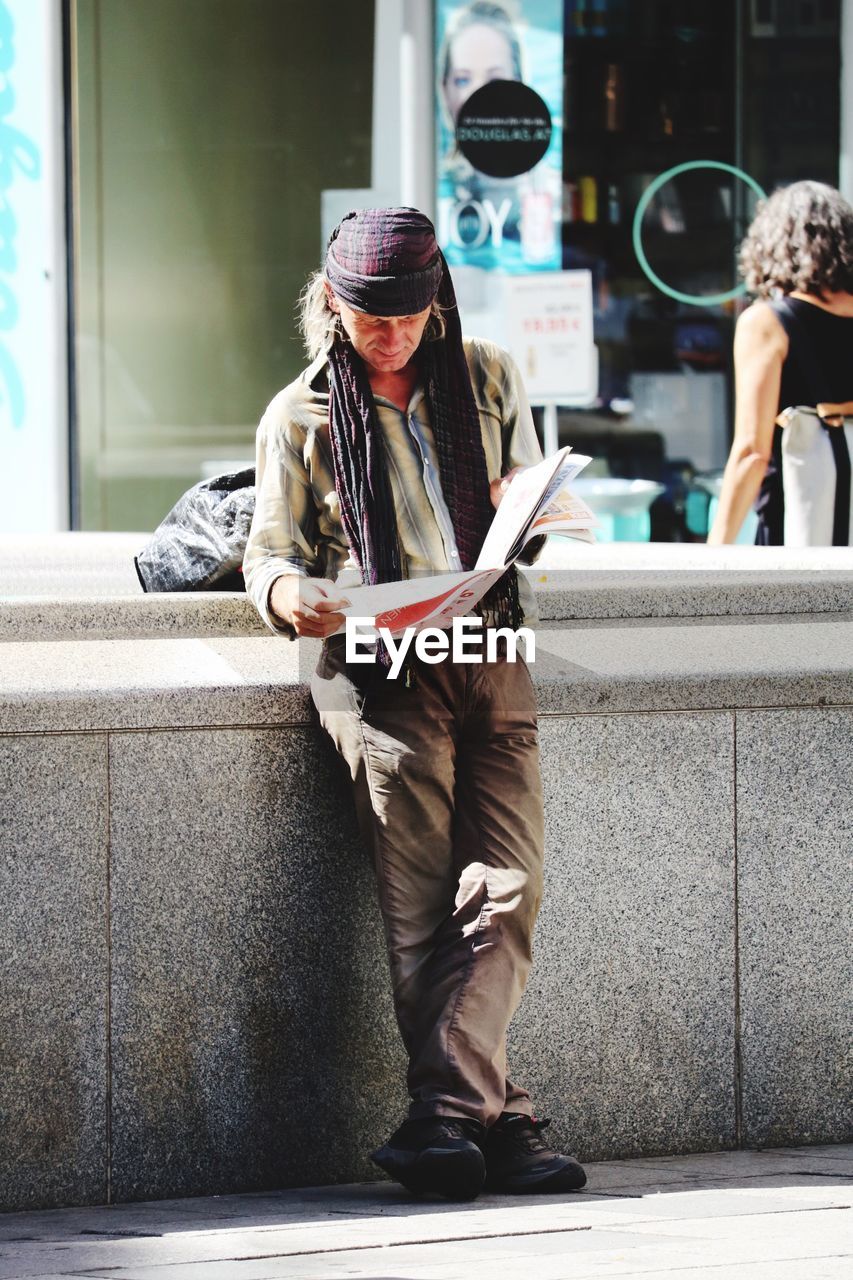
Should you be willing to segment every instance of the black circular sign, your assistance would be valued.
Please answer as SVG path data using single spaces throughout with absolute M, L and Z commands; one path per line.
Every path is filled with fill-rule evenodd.
M 493 177 L 510 178 L 529 171 L 543 158 L 551 141 L 552 121 L 548 107 L 540 95 L 528 85 L 518 81 L 496 80 L 484 85 L 473 93 L 462 106 L 457 119 L 456 140 L 460 151 L 476 170 Z

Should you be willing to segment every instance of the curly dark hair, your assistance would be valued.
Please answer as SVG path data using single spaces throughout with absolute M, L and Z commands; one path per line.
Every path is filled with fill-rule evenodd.
M 823 299 L 827 290 L 853 292 L 853 208 L 833 187 L 813 181 L 800 181 L 778 190 L 761 203 L 740 250 L 740 269 L 750 292 L 766 298 L 776 293 L 805 292 Z

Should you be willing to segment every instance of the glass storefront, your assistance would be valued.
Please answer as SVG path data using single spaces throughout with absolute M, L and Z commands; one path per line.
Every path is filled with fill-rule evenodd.
M 299 371 L 304 359 L 293 316 L 295 300 L 321 250 L 321 191 L 370 188 L 373 117 L 374 0 L 351 0 L 330 10 L 293 0 L 73 0 L 70 9 L 73 106 L 77 464 L 76 527 L 88 529 L 150 529 L 207 467 L 251 457 L 255 424 L 267 400 Z M 539 88 L 554 108 L 563 155 L 541 189 L 529 189 L 519 220 L 519 260 L 591 272 L 599 392 L 593 405 L 558 408 L 560 440 L 594 456 L 600 478 L 653 480 L 664 489 L 650 510 L 653 539 L 703 538 L 715 473 L 725 461 L 731 433 L 733 325 L 744 298 L 736 295 L 736 250 L 761 192 L 806 176 L 838 185 L 841 0 L 495 0 L 522 32 L 534 6 L 549 14 L 538 45 L 550 68 Z M 436 0 L 439 21 L 472 0 Z M 433 121 L 419 121 L 424 148 L 431 149 Z M 435 89 L 438 119 L 452 107 Z M 554 209 L 554 240 L 549 239 L 548 210 Z M 634 218 L 645 192 L 645 214 Z
M 154 527 L 181 493 L 201 478 L 205 464 L 251 457 L 257 420 L 270 397 L 296 375 L 303 362 L 293 306 L 308 273 L 320 263 L 322 189 L 370 185 L 374 0 L 337 4 L 333 28 L 327 7 L 286 0 L 77 0 L 71 9 L 76 238 L 77 528 L 143 531 Z
M 659 481 L 666 489 L 651 510 L 651 537 L 661 539 L 703 538 L 715 472 L 724 465 L 731 435 L 733 394 L 731 360 L 734 320 L 747 299 L 725 297 L 737 287 L 736 249 L 754 212 L 757 193 L 804 177 L 838 184 L 840 91 L 840 0 L 642 0 L 567 0 L 565 7 L 565 107 L 563 213 L 563 267 L 589 267 L 594 279 L 594 328 L 600 368 L 599 404 L 591 410 L 560 412 L 561 437 L 594 456 L 602 474 Z M 638 201 L 655 183 L 658 189 L 635 226 Z
M 587 386 L 582 367 L 555 384 L 531 385 L 533 402 L 549 406 L 546 443 L 566 442 L 595 458 L 580 484 L 597 475 L 593 506 L 611 509 L 604 536 L 703 539 L 731 437 L 733 392 L 731 358 L 734 321 L 746 302 L 737 272 L 737 250 L 761 196 L 781 184 L 807 177 L 838 185 L 839 157 L 841 3 L 835 0 L 549 0 L 436 0 L 438 225 L 469 325 L 510 346 L 527 377 L 556 357 L 549 326 L 572 321 L 555 315 L 544 280 L 538 325 L 547 338 L 513 344 L 512 275 L 560 269 L 592 282 L 593 353 L 564 342 L 561 360 L 596 367 L 596 395 L 570 399 L 569 387 Z M 533 146 L 530 166 L 513 166 L 513 148 L 520 136 L 549 138 L 544 157 Z M 554 85 L 554 40 L 559 29 L 563 83 Z M 621 518 L 628 509 L 641 508 L 639 489 L 650 505 L 636 521 Z

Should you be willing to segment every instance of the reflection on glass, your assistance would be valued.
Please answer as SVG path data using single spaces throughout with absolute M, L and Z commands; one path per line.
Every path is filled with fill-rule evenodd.
M 76 165 L 76 332 L 81 525 L 85 528 L 152 530 L 184 490 L 200 479 L 206 462 L 252 458 L 258 413 L 272 393 L 297 374 L 302 360 L 291 302 L 317 258 L 321 235 L 320 198 L 322 189 L 369 186 L 372 95 L 373 4 L 363 0 L 337 7 L 335 41 L 328 40 L 328 12 L 317 6 L 283 4 L 278 0 L 253 0 L 250 19 L 241 0 L 175 4 L 173 0 L 78 0 L 73 7 L 75 66 L 74 148 Z

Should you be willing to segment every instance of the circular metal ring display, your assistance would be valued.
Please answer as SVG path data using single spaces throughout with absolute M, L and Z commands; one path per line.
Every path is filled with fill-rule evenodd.
M 758 182 L 743 170 L 727 163 L 710 160 L 699 160 L 680 164 L 659 175 L 644 191 L 638 203 L 633 222 L 633 247 L 641 268 L 653 284 L 666 295 L 677 301 L 694 306 L 709 306 L 718 305 L 731 301 L 745 292 L 746 287 L 743 283 L 724 293 L 705 295 L 690 295 L 673 288 L 660 279 L 649 264 L 642 245 L 641 231 L 644 214 L 655 195 L 667 182 L 685 172 L 702 169 L 722 170 L 745 182 L 760 199 L 764 199 L 766 194 Z

